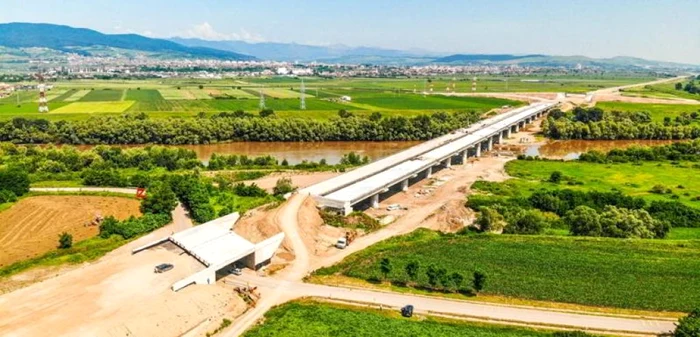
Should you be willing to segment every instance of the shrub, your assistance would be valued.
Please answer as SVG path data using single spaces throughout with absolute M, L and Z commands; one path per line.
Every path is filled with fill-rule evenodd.
M 282 178 L 277 180 L 275 187 L 273 189 L 273 194 L 277 196 L 282 196 L 288 193 L 290 193 L 296 189 L 292 184 L 292 180 L 289 178 Z
M 29 176 L 27 172 L 21 169 L 17 168 L 8 168 L 4 169 L 0 169 L 0 186 L 3 190 L 7 190 L 13 193 L 18 197 L 23 195 L 29 192 L 30 182 Z
M 473 277 L 472 286 L 476 294 L 477 293 L 482 291 L 486 283 L 486 275 L 483 273 L 479 271 L 475 271 L 473 275 Z
M 64 232 L 59 235 L 59 243 L 58 248 L 61 249 L 67 249 L 72 247 L 73 238 L 72 235 L 66 232 Z
M 481 212 L 476 222 L 478 226 L 480 231 L 485 232 L 502 232 L 506 224 L 504 218 L 497 210 L 489 207 L 482 207 Z
M 695 309 L 687 316 L 682 318 L 678 321 L 677 326 L 673 334 L 674 337 L 696 337 L 700 336 L 700 309 Z
M 563 177 L 563 174 L 559 171 L 555 171 L 551 173 L 551 174 L 548 181 L 554 183 L 560 183 Z
M 1 190 L 0 191 L 0 203 L 13 202 L 15 202 L 17 200 L 17 196 L 11 191 L 3 189 Z

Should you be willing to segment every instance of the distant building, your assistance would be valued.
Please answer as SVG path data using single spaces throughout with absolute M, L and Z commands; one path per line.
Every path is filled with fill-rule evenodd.
M 280 67 L 279 69 L 278 67 L 276 71 L 277 75 L 287 75 L 289 74 L 289 70 L 285 67 Z
M 353 101 L 351 100 L 353 99 L 349 96 L 342 96 L 341 95 L 340 100 L 347 102 Z

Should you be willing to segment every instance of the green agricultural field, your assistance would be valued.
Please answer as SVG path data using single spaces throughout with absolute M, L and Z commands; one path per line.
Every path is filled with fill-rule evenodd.
M 275 98 L 297 98 L 301 97 L 299 92 L 287 89 L 279 88 L 265 88 L 264 90 L 263 88 L 263 93 L 267 96 L 269 96 Z M 314 97 L 308 93 L 306 97 Z
M 559 92 L 582 93 L 607 87 L 612 87 L 652 81 L 657 78 L 623 74 L 606 74 L 604 75 L 547 75 L 513 76 L 481 75 L 477 76 L 477 92 Z M 451 91 L 460 92 L 471 92 L 473 76 L 437 76 L 429 79 L 423 78 L 399 79 L 354 78 L 350 79 L 330 79 L 304 78 L 309 93 L 316 89 L 340 88 L 398 90 L 422 92 L 425 88 L 428 92 L 432 86 L 433 92 L 446 92 L 448 87 Z M 262 84 L 266 86 L 293 87 L 299 86 L 299 80 L 292 78 L 274 78 L 264 78 L 246 79 L 245 84 Z
M 624 90 L 623 95 L 628 96 L 655 98 L 680 98 L 696 100 L 700 101 L 700 95 L 689 93 L 685 91 L 675 89 L 675 84 L 678 83 L 685 85 L 688 81 L 682 81 L 678 82 L 671 82 L 632 88 Z
M 115 101 L 119 101 L 123 100 L 124 90 L 118 89 L 120 90 L 110 89 L 97 89 L 91 91 L 79 100 L 81 102 L 94 102 Z
M 86 95 L 91 92 L 90 90 L 86 90 L 82 89 L 84 90 L 78 90 L 73 94 L 70 96 L 63 99 L 63 101 L 68 102 L 75 102 L 80 100 Z
M 408 319 L 400 317 L 397 312 L 385 310 L 378 310 L 306 300 L 287 303 L 272 309 L 266 313 L 264 323 L 254 327 L 242 336 L 247 337 L 261 337 L 265 336 L 292 337 L 316 336 L 357 337 L 385 335 L 396 336 L 464 337 L 537 337 L 552 336 L 551 332 L 539 330 L 474 323 L 430 317 L 425 319 Z
M 165 100 L 161 95 L 158 90 L 148 89 L 143 90 L 127 90 L 126 100 L 133 101 L 144 102 L 142 101 L 148 102 Z
M 32 103 L 28 102 L 26 103 L 22 103 L 19 107 L 15 104 L 9 103 L 0 103 L 0 119 L 8 119 L 16 117 L 22 117 L 29 118 L 36 117 L 35 114 L 39 116 L 47 115 L 45 113 L 38 113 L 38 103 Z M 60 108 L 70 103 L 67 102 L 49 102 L 48 105 L 52 111 Z
M 132 101 L 121 101 L 117 102 L 74 102 L 52 111 L 53 114 L 72 113 L 84 113 L 88 114 L 97 113 L 119 113 L 127 110 L 135 103 Z
M 420 95 L 409 94 L 399 95 L 388 95 L 382 94 L 382 96 L 353 98 L 352 104 L 357 103 L 373 106 L 382 109 L 448 109 L 453 110 L 457 109 L 468 110 L 476 110 L 487 111 L 496 107 L 508 105 L 510 106 L 519 105 L 516 101 L 496 98 L 478 97 L 465 97 L 431 96 L 424 97 Z
M 644 111 L 649 112 L 653 120 L 659 122 L 663 122 L 665 116 L 673 119 L 683 113 L 691 114 L 692 112 L 696 112 L 700 113 L 700 102 L 698 105 L 686 104 L 657 104 L 635 103 L 613 102 L 599 102 L 595 106 L 607 111 L 626 111 L 633 112 Z
M 642 197 L 650 201 L 655 200 L 674 200 L 673 194 L 677 196 L 677 200 L 690 206 L 700 207 L 700 201 L 693 201 L 693 197 L 700 196 L 700 181 L 688 178 L 700 174 L 700 168 L 694 163 L 682 162 L 675 165 L 669 162 L 644 162 L 639 164 L 629 163 L 605 164 L 571 161 L 530 161 L 519 160 L 506 163 L 506 172 L 512 176 L 520 178 L 509 181 L 513 184 L 512 188 L 523 194 L 538 188 L 568 188 L 578 190 L 588 190 L 609 191 L 614 188 L 628 195 Z M 553 171 L 560 171 L 564 177 L 583 183 L 581 185 L 564 185 L 545 182 Z M 672 194 L 654 194 L 649 191 L 656 185 L 662 185 L 671 190 Z
M 55 97 L 49 101 L 54 102 L 66 101 L 64 100 L 72 96 L 78 92 L 78 90 L 76 89 L 69 89 L 60 95 Z
M 487 281 L 483 293 L 532 300 L 553 301 L 595 306 L 666 311 L 690 311 L 700 303 L 700 241 L 628 240 L 601 238 L 506 235 L 449 235 L 422 229 L 410 234 L 386 240 L 350 256 L 335 266 L 318 270 L 316 275 L 330 275 L 338 273 L 355 278 L 366 279 L 379 274 L 379 261 L 387 257 L 393 266 L 388 278 L 405 277 L 405 266 L 412 261 L 420 262 L 420 267 L 418 283 L 427 283 L 426 268 L 431 265 L 446 269 L 448 273 L 458 272 L 469 276 L 477 270 L 487 274 Z

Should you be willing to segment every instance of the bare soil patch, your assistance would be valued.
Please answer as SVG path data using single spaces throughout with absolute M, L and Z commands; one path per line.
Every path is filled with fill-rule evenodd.
M 67 232 L 73 235 L 74 242 L 89 238 L 98 234 L 98 226 L 86 226 L 85 224 L 92 221 L 96 215 L 107 216 L 114 216 L 119 219 L 125 219 L 132 215 L 140 215 L 138 200 L 116 197 L 84 196 L 37 196 L 23 199 L 9 209 L 0 213 L 0 267 L 25 259 L 35 257 L 52 250 L 56 248 L 59 235 L 63 232 Z

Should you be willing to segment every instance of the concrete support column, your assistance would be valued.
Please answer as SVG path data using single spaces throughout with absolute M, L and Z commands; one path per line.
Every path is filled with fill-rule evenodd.
M 479 142 L 476 147 L 476 152 L 475 157 L 481 157 L 481 148 L 482 144 L 483 143 Z
M 430 178 L 432 175 L 432 167 L 429 167 L 426 171 L 426 178 Z
M 408 189 L 409 183 L 408 179 L 401 181 L 401 187 L 402 191 L 407 191 Z
M 371 207 L 376 209 L 379 208 L 379 194 L 376 194 L 371 197 Z
M 468 149 L 465 149 L 462 153 L 462 163 L 465 164 L 466 164 L 466 163 L 468 159 Z
M 451 166 L 451 157 L 446 159 L 445 159 L 443 164 L 445 168 L 450 168 Z
M 511 129 L 510 127 L 506 129 L 505 132 L 505 138 L 510 138 L 511 134 Z
M 493 148 L 493 137 L 489 137 L 488 142 L 488 144 L 487 151 L 491 151 Z
M 499 131 L 497 137 L 497 142 L 498 144 L 502 144 L 503 142 L 503 132 L 501 131 Z
M 520 126 L 518 122 L 514 127 L 515 133 L 519 132 L 519 131 Z

